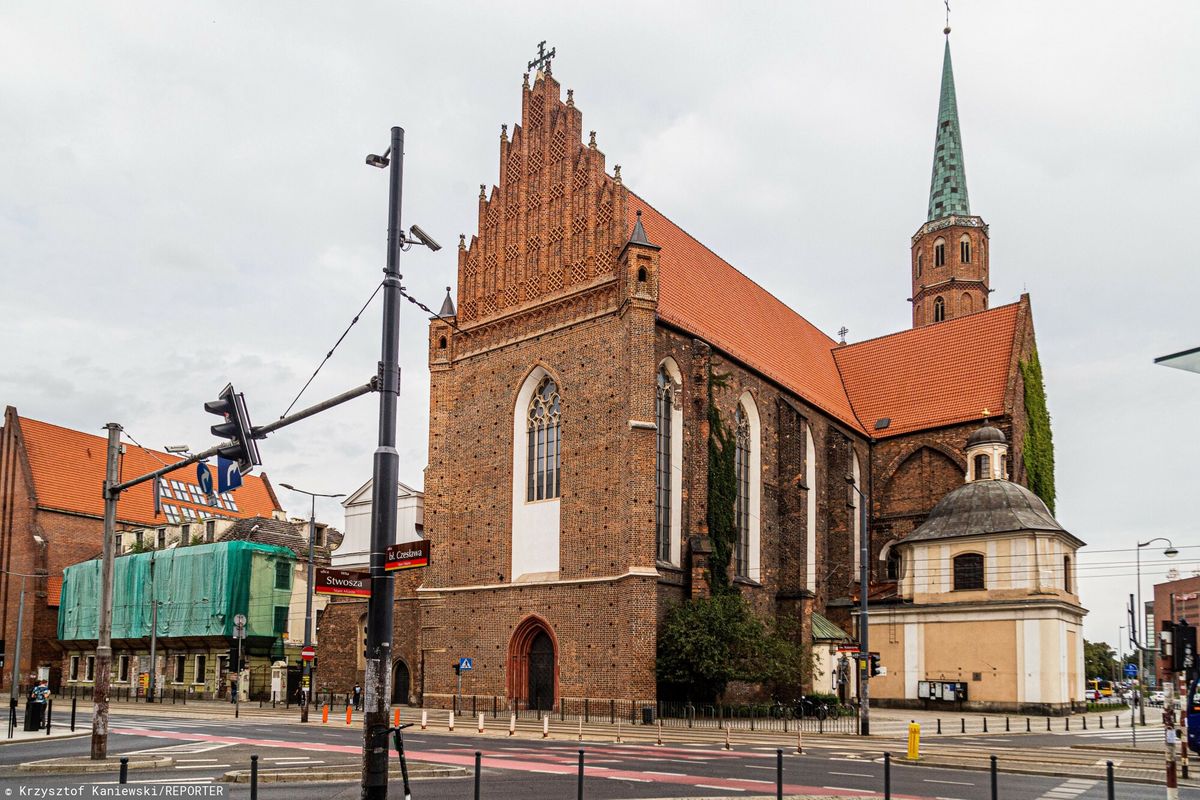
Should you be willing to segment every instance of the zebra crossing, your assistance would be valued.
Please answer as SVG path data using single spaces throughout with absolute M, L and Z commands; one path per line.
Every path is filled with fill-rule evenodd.
M 1040 795 L 1036 800 L 1073 800 L 1097 785 L 1099 781 L 1074 778 L 1066 781 Z

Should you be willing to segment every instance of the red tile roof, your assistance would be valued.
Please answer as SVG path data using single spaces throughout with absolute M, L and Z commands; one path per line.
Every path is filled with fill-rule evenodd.
M 84 433 L 21 416 L 20 423 L 39 507 L 95 516 L 103 516 L 102 490 L 105 471 L 106 437 Z M 272 512 L 281 508 L 270 487 L 265 475 L 248 475 L 243 486 L 232 493 L 239 510 L 211 509 L 217 513 L 234 517 L 270 516 Z M 139 525 L 168 524 L 165 515 L 154 516 L 151 481 L 124 492 L 117 508 L 118 521 Z M 123 480 L 142 475 L 179 460 L 176 456 L 140 448 L 126 442 L 120 473 Z M 196 472 L 193 466 L 168 473 L 166 477 L 189 484 L 196 484 Z M 185 504 L 173 499 L 165 501 L 179 506 L 208 511 L 204 506 L 190 501 Z
M 658 316 L 664 321 L 693 334 L 783 386 L 855 430 L 860 429 L 831 354 L 837 343 L 777 298 L 704 246 L 631 191 L 627 205 L 630 229 L 638 210 L 643 210 L 642 221 L 650 242 L 661 247 Z
M 639 209 L 649 241 L 660 247 L 659 319 L 691 333 L 782 386 L 852 428 L 878 439 L 979 418 L 985 408 L 996 414 L 1003 413 L 1012 349 L 1016 340 L 1019 303 L 842 347 L 773 295 L 703 245 L 630 190 L 627 206 L 628 224 L 632 230 Z M 876 431 L 874 422 L 884 416 L 892 419 L 888 428 Z
M 922 429 L 980 419 L 985 408 L 993 414 L 1004 413 L 1010 366 L 1021 305 L 1016 303 L 962 317 L 834 349 L 834 356 L 856 414 L 871 435 L 883 438 Z M 876 419 L 891 418 L 887 429 L 875 430 Z

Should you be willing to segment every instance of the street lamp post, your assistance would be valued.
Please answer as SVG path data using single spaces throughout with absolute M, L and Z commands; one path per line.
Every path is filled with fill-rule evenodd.
M 1138 625 L 1144 626 L 1145 614 L 1142 598 L 1142 587 L 1140 575 L 1140 550 L 1156 542 L 1166 542 L 1167 547 L 1162 554 L 1171 559 L 1179 553 L 1170 540 L 1164 537 L 1157 537 L 1144 542 L 1137 543 L 1136 557 L 1137 605 L 1133 631 L 1135 640 Z M 1139 688 L 1138 693 L 1139 718 L 1140 724 L 1145 725 L 1145 705 L 1142 690 L 1145 684 L 1144 665 L 1144 651 L 1150 644 L 1154 631 L 1143 631 L 1143 635 L 1137 643 L 1138 657 Z
M 304 635 L 304 649 L 312 647 L 312 617 L 314 570 L 315 512 L 315 501 L 317 497 L 332 498 L 342 498 L 345 494 L 326 494 L 309 492 L 282 482 L 283 487 L 297 493 L 309 496 L 311 500 L 309 527 L 306 596 L 306 605 Z M 309 710 L 309 699 L 312 687 L 312 661 L 303 657 L 301 720 L 302 724 L 308 722 Z
M 857 485 L 853 475 L 846 475 L 846 482 L 859 497 L 858 508 L 860 519 L 860 593 L 859 638 L 860 705 L 859 720 L 860 735 L 869 736 L 870 731 L 869 716 L 869 682 L 871 675 L 871 664 L 869 646 L 869 622 L 868 599 L 869 575 L 869 540 L 866 509 L 867 503 L 866 496 Z

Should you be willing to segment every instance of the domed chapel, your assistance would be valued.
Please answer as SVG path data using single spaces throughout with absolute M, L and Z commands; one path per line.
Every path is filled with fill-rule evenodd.
M 836 670 L 836 646 L 852 638 L 863 536 L 868 540 L 871 597 L 929 590 L 895 545 L 939 523 L 930 513 L 973 469 L 971 440 L 986 408 L 1008 455 L 987 462 L 997 491 L 1028 499 L 1026 516 L 1051 519 L 1032 493 L 1053 504 L 1053 460 L 1029 295 L 996 306 L 991 302 L 989 228 L 970 208 L 948 40 L 942 73 L 929 206 L 897 267 L 911 283 L 912 329 L 849 344 L 828 335 L 679 226 L 610 163 L 569 88 L 565 93 L 546 62 L 520 85 L 520 124 L 498 130 L 498 182 L 479 187 L 476 231 L 459 242 L 456 288 L 429 329 L 430 405 L 429 460 L 425 476 L 424 534 L 434 545 L 431 566 L 397 577 L 393 658 L 411 680 L 411 700 L 449 705 L 458 683 L 452 663 L 471 656 L 474 670 L 462 676 L 462 691 L 506 706 L 554 708 L 584 700 L 654 701 L 659 695 L 655 671 L 657 630 L 673 605 L 733 588 L 763 617 L 785 619 L 817 656 L 810 689 L 854 693 Z M 362 667 L 361 652 L 324 647 L 322 685 L 352 685 Z M 363 602 L 339 598 L 326 612 L 321 629 L 358 631 Z M 942 662 L 916 661 L 917 680 L 941 674 Z M 1082 659 L 1082 640 L 1070 631 L 1063 652 Z

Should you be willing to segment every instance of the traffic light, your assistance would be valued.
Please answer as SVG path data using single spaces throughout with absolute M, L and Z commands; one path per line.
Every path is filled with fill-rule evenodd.
M 1173 671 L 1186 673 L 1190 679 L 1196 666 L 1196 649 L 1197 643 L 1196 628 L 1184 621 L 1175 624 L 1173 662 Z
M 876 653 L 869 653 L 869 675 L 873 677 L 881 676 L 880 656 Z
M 220 456 L 238 463 L 239 470 L 243 474 L 250 472 L 253 467 L 261 464 L 259 453 L 243 395 L 234 391 L 232 384 L 228 384 L 221 392 L 218 400 L 205 402 L 204 408 L 207 413 L 222 415 L 224 422 L 211 427 L 212 434 L 220 438 L 231 440 L 231 444 L 218 452 Z
M 460 662 L 456 661 L 452 663 L 452 668 L 456 675 L 461 675 L 461 666 Z

